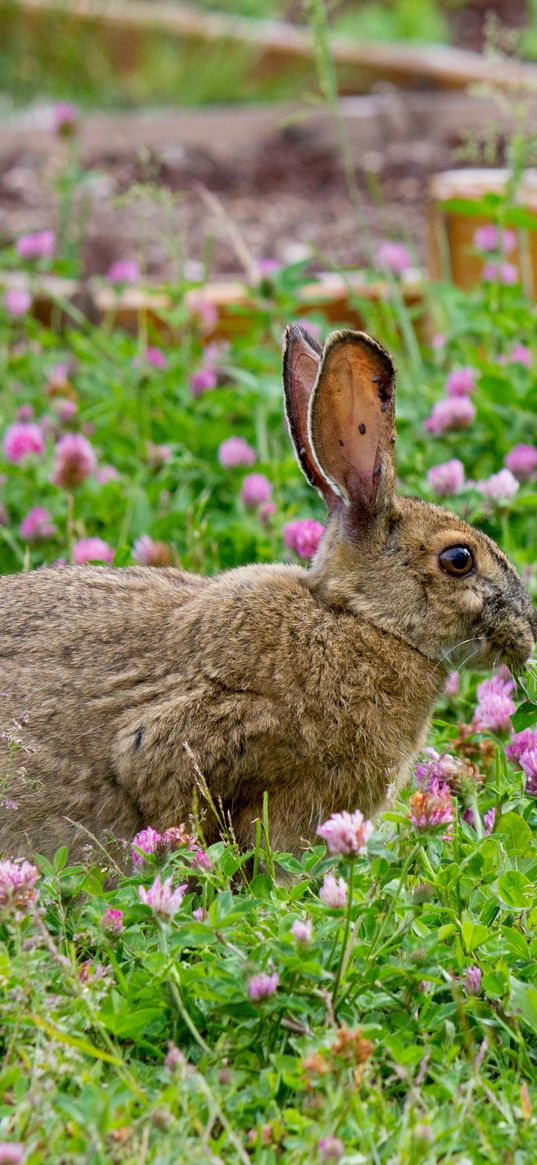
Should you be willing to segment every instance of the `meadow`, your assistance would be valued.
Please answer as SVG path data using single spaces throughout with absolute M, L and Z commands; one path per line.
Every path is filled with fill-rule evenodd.
M 80 1164 L 272 1163 L 526 1163 L 535 1160 L 537 1085 L 537 678 L 532 664 L 521 676 L 453 673 L 437 710 L 428 746 L 408 787 L 371 828 L 356 815 L 299 857 L 272 852 L 268 803 L 251 854 L 239 853 L 224 821 L 222 841 L 205 846 L 203 788 L 193 817 L 161 837 L 150 826 L 124 849 L 129 874 L 117 870 L 105 852 L 92 848 L 85 863 L 71 866 L 66 850 L 22 864 L 0 859 L 0 1164 Z M 74 563 L 170 565 L 209 574 L 250 561 L 310 561 L 326 521 L 321 501 L 301 477 L 283 421 L 280 345 L 285 324 L 302 316 L 298 292 L 309 276 L 305 262 L 280 267 L 267 257 L 250 283 L 251 309 L 235 308 L 233 331 L 222 339 L 202 280 L 174 282 L 162 332 L 142 312 L 135 337 L 116 327 L 114 311 L 96 326 L 74 316 L 63 328 L 38 322 L 31 306 L 39 276 L 70 269 L 69 237 L 42 230 L 3 250 L 2 266 L 27 273 L 28 285 L 3 292 L 0 304 L 0 571 L 4 573 Z M 528 225 L 499 198 L 472 243 L 484 263 L 481 286 L 465 293 L 448 282 L 425 286 L 423 303 L 408 310 L 400 289 L 414 258 L 404 243 L 388 238 L 372 254 L 370 278 L 383 277 L 386 291 L 377 304 L 354 303 L 397 362 L 398 470 L 401 491 L 446 504 L 498 540 L 535 596 L 537 515 L 537 314 L 513 258 Z M 0 776 L 1 812 L 16 815 L 9 773 L 24 765 L 24 709 L 7 738 L 9 766 Z M 118 292 L 141 279 L 137 264 L 126 258 L 105 279 Z M 317 310 L 304 323 L 321 342 L 334 326 Z M 186 308 L 186 291 L 198 293 L 194 315 Z

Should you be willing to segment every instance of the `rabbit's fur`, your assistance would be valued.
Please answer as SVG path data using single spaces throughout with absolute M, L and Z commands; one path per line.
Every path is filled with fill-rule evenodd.
M 300 464 L 329 507 L 328 527 L 310 570 L 282 565 L 240 567 L 210 580 L 173 570 L 71 567 L 0 578 L 2 621 L 0 636 L 0 710 L 3 732 L 21 737 L 23 748 L 8 749 L 4 798 L 0 827 L 0 853 L 50 852 L 64 842 L 74 856 L 88 838 L 70 819 L 100 837 L 130 837 L 146 824 L 161 830 L 184 821 L 191 811 L 195 786 L 194 755 L 215 801 L 220 800 L 242 846 L 251 844 L 265 789 L 268 793 L 272 842 L 276 849 L 298 850 L 332 811 L 359 807 L 369 816 L 384 802 L 388 788 L 401 782 L 424 740 L 432 708 L 449 669 L 470 660 L 474 666 L 523 665 L 532 651 L 537 619 L 514 568 L 492 541 L 441 507 L 394 495 L 394 367 L 380 344 L 361 333 L 334 333 L 322 354 L 303 328 L 288 328 L 284 378 L 289 425 Z M 474 567 L 467 577 L 453 577 L 440 566 L 438 555 L 447 548 L 461 545 L 471 552 Z M 210 815 L 205 822 L 208 841 L 217 837 L 218 826 Z

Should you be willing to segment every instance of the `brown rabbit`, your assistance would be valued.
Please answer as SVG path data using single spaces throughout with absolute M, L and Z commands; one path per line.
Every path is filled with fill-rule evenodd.
M 130 837 L 145 824 L 161 830 L 185 820 L 191 810 L 195 783 L 193 752 L 214 799 L 220 799 L 242 845 L 249 846 L 266 789 L 274 848 L 295 850 L 314 837 L 317 825 L 333 811 L 358 807 L 369 816 L 383 804 L 388 787 L 401 782 L 423 742 L 434 703 L 444 684 L 447 670 L 470 660 L 477 666 L 523 665 L 532 651 L 537 619 L 515 570 L 492 541 L 443 508 L 394 494 L 394 364 L 385 349 L 364 333 L 336 331 L 322 352 L 302 328 L 294 324 L 287 330 L 284 376 L 288 420 L 299 463 L 328 506 L 328 526 L 310 570 L 283 565 L 241 567 L 209 580 L 172 570 L 71 567 L 0 578 L 2 621 L 0 644 L 3 730 L 9 735 L 14 718 L 28 717 L 20 732 L 26 750 L 8 755 L 4 797 L 17 805 L 1 809 L 0 852 L 21 854 L 68 844 L 72 857 L 88 837 L 65 819 L 69 818 L 98 835 Z M 218 835 L 212 818 L 205 823 L 209 841 Z

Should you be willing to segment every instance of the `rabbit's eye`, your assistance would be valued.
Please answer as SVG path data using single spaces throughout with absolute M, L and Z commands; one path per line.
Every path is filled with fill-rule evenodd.
M 441 569 L 450 575 L 460 577 L 467 576 L 475 570 L 475 564 L 474 557 L 470 549 L 465 545 L 448 547 L 439 554 L 438 559 Z

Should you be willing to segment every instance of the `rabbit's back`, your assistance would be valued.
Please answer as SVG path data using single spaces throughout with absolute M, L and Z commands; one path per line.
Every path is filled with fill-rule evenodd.
M 356 804 L 370 814 L 382 801 L 386 788 L 416 749 L 442 677 L 429 673 L 420 654 L 348 612 L 327 607 L 309 589 L 306 571 L 285 566 L 241 568 L 212 580 L 139 568 L 118 571 L 88 568 L 39 573 L 0 582 L 5 595 L 0 646 L 10 720 L 29 717 L 20 734 L 32 752 L 11 752 L 11 772 L 22 764 L 27 774 L 8 782 L 8 799 L 18 806 L 3 815 L 0 850 L 27 831 L 33 845 L 46 849 L 66 839 L 65 814 L 99 834 L 108 829 L 125 837 L 146 823 L 161 829 L 185 819 L 191 809 L 195 780 L 192 752 L 214 797 L 229 812 L 240 841 L 249 843 L 265 789 L 269 794 L 275 844 L 295 848 L 299 837 L 311 837 L 319 820 L 334 809 Z

